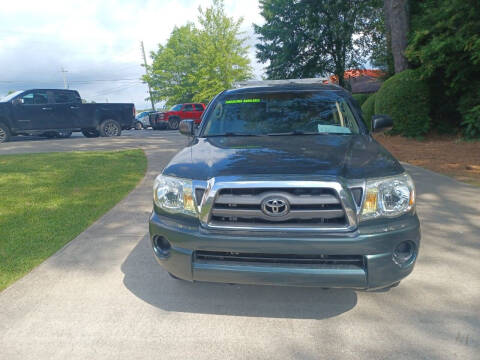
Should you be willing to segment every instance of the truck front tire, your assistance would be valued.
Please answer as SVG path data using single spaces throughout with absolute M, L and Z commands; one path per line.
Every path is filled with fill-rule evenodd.
M 0 143 L 7 142 L 10 140 L 10 131 L 8 127 L 4 124 L 0 122 Z
M 99 128 L 100 136 L 105 137 L 121 136 L 122 129 L 119 123 L 116 121 L 112 119 L 107 119 L 101 123 Z
M 172 118 L 169 118 L 168 122 L 170 129 L 174 130 L 178 130 L 180 121 L 180 119 L 175 117 L 170 117 Z

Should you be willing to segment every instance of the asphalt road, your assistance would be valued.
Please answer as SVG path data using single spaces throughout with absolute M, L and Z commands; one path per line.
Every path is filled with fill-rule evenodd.
M 408 167 L 416 182 L 418 194 L 418 210 L 422 224 L 423 243 L 415 271 L 396 288 L 382 292 L 364 292 L 302 288 L 245 286 L 175 281 L 154 262 L 148 240 L 147 218 L 151 208 L 151 182 L 178 149 L 186 143 L 176 132 L 131 131 L 118 138 L 86 139 L 78 136 L 64 140 L 29 140 L 23 139 L 0 145 L 0 154 L 52 151 L 119 149 L 141 147 L 145 150 L 149 160 L 148 174 L 141 184 L 126 198 L 81 235 L 22 279 L 0 293 L 0 359 L 218 359 L 456 359 L 480 359 L 480 189 L 456 181 L 420 168 Z

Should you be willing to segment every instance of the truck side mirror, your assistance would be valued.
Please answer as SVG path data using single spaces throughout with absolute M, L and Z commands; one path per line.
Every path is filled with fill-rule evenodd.
M 373 116 L 372 117 L 372 128 L 373 132 L 378 132 L 383 129 L 384 130 L 393 126 L 393 120 L 390 116 L 386 115 L 375 115 Z
M 188 136 L 194 136 L 195 132 L 195 127 L 194 120 L 190 119 L 185 119 L 187 120 L 182 120 L 179 125 L 179 130 L 181 134 Z
M 17 98 L 13 100 L 12 99 L 12 104 L 15 105 L 20 105 L 24 103 L 23 99 L 21 98 Z

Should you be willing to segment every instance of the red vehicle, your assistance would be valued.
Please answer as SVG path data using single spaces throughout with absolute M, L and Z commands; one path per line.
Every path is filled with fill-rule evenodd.
M 173 106 L 170 110 L 161 112 L 157 112 L 150 115 L 150 121 L 152 128 L 156 130 L 168 128 L 173 129 L 178 129 L 180 121 L 186 119 L 190 119 L 194 120 L 195 124 L 200 124 L 202 115 L 207 105 L 200 103 L 187 103 L 185 104 L 178 104 Z

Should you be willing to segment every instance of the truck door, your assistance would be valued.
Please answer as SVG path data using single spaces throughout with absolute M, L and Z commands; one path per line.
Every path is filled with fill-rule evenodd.
M 49 101 L 48 92 L 45 90 L 32 90 L 21 94 L 17 99 L 18 100 L 12 107 L 13 116 L 16 127 L 20 130 L 35 130 L 50 129 L 51 124 L 54 117 L 53 105 Z
M 193 104 L 185 104 L 182 110 L 182 117 L 181 115 L 182 120 L 185 119 L 194 119 L 195 114 Z
M 56 115 L 57 113 L 58 115 L 55 120 L 55 128 L 62 129 L 75 129 L 81 127 L 81 120 L 82 116 L 81 111 L 81 99 L 76 91 L 68 90 L 53 90 L 54 106 L 53 104 Z
M 199 124 L 201 121 L 201 117 L 203 113 L 204 109 L 202 104 L 194 104 L 194 115 L 193 119 L 195 120 L 195 123 Z

